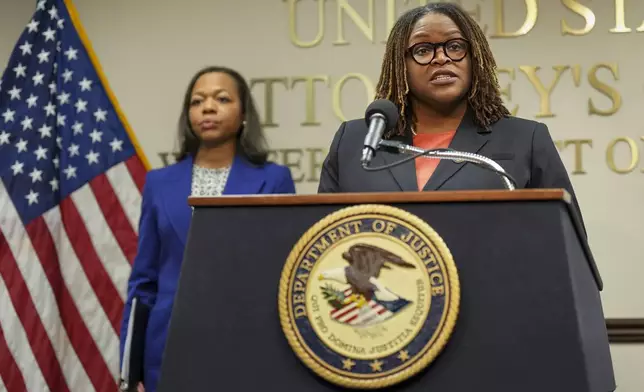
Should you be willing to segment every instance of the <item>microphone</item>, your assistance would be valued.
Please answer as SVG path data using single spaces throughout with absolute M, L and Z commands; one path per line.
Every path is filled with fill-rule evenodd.
M 368 127 L 368 131 L 364 140 L 364 144 L 361 161 L 363 167 L 367 167 L 377 150 L 383 134 L 385 130 L 393 128 L 397 124 L 398 118 L 398 109 L 391 101 L 384 99 L 379 99 L 372 102 L 367 108 L 365 114 L 365 120 Z

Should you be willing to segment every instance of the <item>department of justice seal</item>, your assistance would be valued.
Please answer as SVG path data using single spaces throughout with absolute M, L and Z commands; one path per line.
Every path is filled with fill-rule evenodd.
M 283 269 L 280 283 L 278 305 L 282 329 L 293 351 L 315 373 L 332 383 L 349 388 L 376 389 L 396 384 L 414 375 L 429 365 L 439 354 L 448 341 L 457 319 L 460 297 L 460 286 L 457 270 L 449 250 L 439 235 L 423 220 L 403 210 L 385 205 L 360 205 L 345 208 L 328 215 L 308 230 L 293 248 Z

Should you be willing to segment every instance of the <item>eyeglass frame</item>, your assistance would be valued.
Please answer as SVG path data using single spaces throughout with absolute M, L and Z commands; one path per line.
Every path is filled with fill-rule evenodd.
M 438 47 L 442 47 L 444 55 L 452 61 L 455 62 L 459 62 L 463 60 L 469 54 L 470 50 L 470 42 L 463 38 L 455 38 L 445 41 L 436 43 L 428 42 L 419 42 L 407 48 L 405 52 L 419 65 L 428 65 L 435 59 Z M 426 45 L 428 44 L 433 45 L 434 49 L 432 58 L 428 62 L 424 63 L 419 62 L 414 56 L 413 53 L 414 48 L 420 45 Z M 467 45 L 464 56 L 457 60 L 451 58 L 448 53 L 446 49 L 447 44 L 456 41 L 463 42 Z

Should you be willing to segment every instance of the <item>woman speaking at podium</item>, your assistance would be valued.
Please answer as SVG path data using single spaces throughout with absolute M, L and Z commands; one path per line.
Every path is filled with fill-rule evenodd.
M 121 361 L 135 357 L 134 351 L 143 349 L 143 383 L 146 391 L 156 391 L 167 331 L 191 219 L 191 210 L 187 200 L 189 196 L 212 197 L 235 194 L 295 194 L 294 182 L 288 167 L 267 162 L 267 149 L 258 114 L 246 82 L 236 71 L 221 67 L 210 67 L 200 71 L 193 77 L 185 94 L 179 125 L 181 148 L 177 164 L 148 172 L 143 193 L 138 250 L 129 281 L 121 333 Z M 135 320 L 129 325 L 133 298 L 150 308 L 148 320 Z M 146 324 L 144 341 L 132 341 L 132 327 L 140 323 Z M 226 224 L 226 222 L 213 222 L 213 224 Z M 129 367 L 138 365 L 129 363 Z
M 575 200 L 573 187 L 545 124 L 512 116 L 503 103 L 496 75 L 496 63 L 484 34 L 474 19 L 458 6 L 450 3 L 433 3 L 407 11 L 398 19 L 388 38 L 375 98 L 393 101 L 396 126 L 386 128 L 383 138 L 400 142 L 423 149 L 436 149 L 445 148 L 482 155 L 497 162 L 515 179 L 517 188 L 565 188 Z M 366 171 L 359 160 L 368 130 L 365 118 L 344 122 L 336 133 L 322 168 L 318 192 L 385 192 L 408 191 L 461 190 L 504 188 L 503 180 L 497 174 L 473 165 L 443 160 L 420 158 L 380 171 Z M 406 156 L 378 151 L 369 166 L 380 166 L 393 164 Z

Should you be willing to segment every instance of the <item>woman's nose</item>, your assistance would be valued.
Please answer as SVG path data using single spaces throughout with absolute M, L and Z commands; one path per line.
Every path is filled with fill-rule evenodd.
M 216 112 L 217 110 L 217 105 L 214 99 L 210 98 L 208 98 L 204 101 L 203 110 L 205 111 L 212 112 Z

